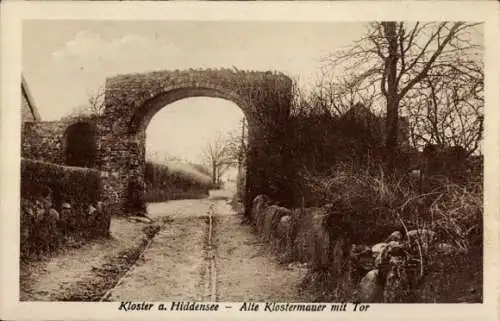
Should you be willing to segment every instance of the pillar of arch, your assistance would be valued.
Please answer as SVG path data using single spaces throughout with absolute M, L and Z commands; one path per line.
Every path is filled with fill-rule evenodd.
M 145 211 L 145 207 L 141 205 L 143 194 L 144 171 L 145 163 L 145 131 L 150 121 L 159 110 L 178 100 L 193 97 L 212 97 L 225 99 L 233 102 L 241 108 L 248 122 L 249 155 L 248 153 L 245 205 L 248 213 L 253 197 L 261 193 L 266 194 L 286 205 L 290 185 L 287 181 L 290 177 L 289 155 L 286 143 L 286 126 L 290 109 L 292 82 L 290 78 L 280 73 L 264 72 L 248 72 L 223 69 L 164 71 L 139 74 L 120 75 L 107 80 L 105 91 L 105 108 L 98 124 L 98 164 L 102 173 L 103 187 L 102 200 L 112 206 L 116 212 L 127 214 L 138 214 Z

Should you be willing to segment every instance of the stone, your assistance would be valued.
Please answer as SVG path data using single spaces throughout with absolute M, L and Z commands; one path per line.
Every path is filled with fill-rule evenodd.
M 51 208 L 48 212 L 48 217 L 49 215 L 50 220 L 55 221 L 59 221 L 60 217 L 59 213 L 55 209 Z
M 280 220 L 276 230 L 276 235 L 274 247 L 278 250 L 281 255 L 282 256 L 280 260 L 284 262 L 289 261 L 291 258 L 293 247 L 292 228 L 292 222 L 291 215 L 284 215 Z
M 103 212 L 104 210 L 104 203 L 100 201 L 98 203 L 97 201 L 96 208 L 99 212 Z
M 366 274 L 361 280 L 358 286 L 357 300 L 360 302 L 375 302 L 380 301 L 381 295 L 383 295 L 383 288 L 378 284 L 378 280 L 380 272 L 379 269 L 373 269 Z
M 392 242 L 389 242 L 387 247 L 386 250 L 390 256 L 400 256 L 404 255 L 404 247 L 403 243 L 395 241 L 390 241 Z
M 290 224 L 291 220 L 291 215 L 287 215 L 283 216 L 280 220 L 280 223 L 283 224 Z
M 129 217 L 129 219 L 130 220 L 143 223 L 151 223 L 152 221 L 151 219 L 146 217 L 140 216 L 133 216 Z
M 90 205 L 89 204 L 88 210 L 88 214 L 89 216 L 93 216 L 97 211 L 97 210 L 94 206 Z
M 365 254 L 371 253 L 371 249 L 366 245 L 362 244 L 362 245 L 353 244 L 351 250 L 351 256 L 359 256 Z
M 280 221 L 283 216 L 291 216 L 292 213 L 289 209 L 275 205 L 272 205 L 264 209 L 262 216 L 263 216 L 262 227 L 263 239 L 266 241 L 270 241 L 272 237 L 276 236 L 276 232 L 278 225 Z
M 372 252 L 372 256 L 375 258 L 379 256 L 385 249 L 388 245 L 387 243 L 383 242 L 382 243 L 378 243 L 373 246 L 372 246 L 371 250 Z
M 401 241 L 403 238 L 402 233 L 400 231 L 396 231 L 392 233 L 391 233 L 389 237 L 387 238 L 385 242 L 387 243 L 391 241 Z
M 443 255 L 450 255 L 455 254 L 461 252 L 458 248 L 450 244 L 446 243 L 438 243 L 435 248 L 436 252 Z
M 282 217 L 281 218 L 278 225 L 277 230 L 278 237 L 283 239 L 287 238 L 287 240 L 290 236 L 291 234 L 292 224 L 291 217 L 290 215 L 286 215 Z
M 411 245 L 415 244 L 419 244 L 421 246 L 422 250 L 427 251 L 429 247 L 436 239 L 436 234 L 433 230 L 425 229 L 421 228 L 423 229 L 416 229 L 408 231 L 407 236 L 407 241 Z
M 357 245 L 353 244 L 350 253 L 351 264 L 352 264 L 354 269 L 362 271 L 365 273 L 373 268 L 373 256 L 372 251 L 370 247 L 366 245 Z
M 402 242 L 395 241 L 391 241 L 388 243 L 379 243 L 378 245 L 379 252 L 373 253 L 374 261 L 374 267 L 380 268 L 390 261 L 392 257 L 401 257 L 405 255 L 405 248 Z
M 272 202 L 268 196 L 261 194 L 255 197 L 252 203 L 252 216 L 257 225 L 260 225 L 261 223 L 262 216 L 263 212 Z

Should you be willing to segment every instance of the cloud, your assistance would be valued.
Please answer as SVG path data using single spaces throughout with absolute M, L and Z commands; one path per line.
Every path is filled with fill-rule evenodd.
M 78 33 L 75 38 L 71 40 L 66 43 L 63 49 L 58 50 L 53 53 L 53 58 L 58 59 L 63 59 L 69 56 L 80 56 L 91 55 L 99 52 L 100 49 L 106 46 L 106 43 L 102 37 L 98 34 L 83 30 Z
M 313 62 L 313 57 L 318 55 L 318 51 L 310 51 L 306 48 L 296 48 L 291 55 L 287 50 L 277 51 L 266 46 L 259 46 L 207 47 L 181 48 L 169 42 L 168 36 L 160 37 L 153 31 L 149 34 L 140 34 L 131 33 L 111 38 L 107 38 L 97 32 L 86 30 L 81 30 L 61 47 L 54 51 L 45 72 L 44 78 L 48 80 L 53 102 L 57 97 L 57 105 L 63 110 L 55 112 L 50 111 L 50 118 L 59 117 L 69 112 L 77 106 L 86 103 L 89 94 L 104 86 L 106 78 L 121 74 L 162 70 L 186 69 L 191 68 L 231 68 L 236 65 L 239 69 L 258 70 L 279 70 L 294 76 L 299 73 L 303 75 L 314 69 Z
M 151 64 L 161 58 L 165 60 L 180 55 L 180 50 L 175 46 L 164 43 L 153 37 L 146 37 L 133 34 L 129 34 L 122 37 L 113 39 L 108 41 L 104 39 L 99 34 L 84 30 L 79 32 L 74 39 L 68 41 L 62 49 L 55 51 L 52 55 L 53 61 L 58 65 L 70 64 L 75 67 L 92 72 L 100 71 L 105 75 L 134 71 L 140 71 L 149 68 Z
M 277 69 L 294 74 L 309 71 L 313 68 L 314 59 L 318 56 L 318 52 L 296 51 L 294 55 L 286 54 L 286 58 L 279 52 L 269 52 L 265 46 L 257 46 L 250 48 L 232 48 L 221 51 L 217 48 L 208 50 L 184 50 L 172 44 L 166 43 L 165 39 L 149 36 L 129 34 L 122 37 L 109 40 L 105 40 L 98 34 L 87 31 L 80 31 L 73 39 L 67 42 L 63 48 L 53 53 L 53 60 L 56 65 L 63 66 L 66 70 L 77 69 L 83 78 L 105 78 L 120 73 L 144 72 L 153 70 L 199 68 L 218 68 L 222 67 L 229 68 L 236 66 L 241 69 L 262 70 Z
M 105 39 L 98 33 L 84 30 L 77 33 L 75 37 L 65 43 L 62 47 L 54 51 L 48 66 L 44 67 L 46 83 L 44 87 L 49 86 L 52 93 L 52 101 L 57 101 L 58 110 L 47 111 L 48 119 L 56 119 L 68 113 L 77 106 L 87 103 L 88 95 L 104 85 L 106 78 L 119 74 L 148 71 L 163 67 L 178 60 L 181 53 L 180 49 L 173 45 L 165 43 L 153 36 L 149 37 L 133 34 L 129 34 L 112 39 Z

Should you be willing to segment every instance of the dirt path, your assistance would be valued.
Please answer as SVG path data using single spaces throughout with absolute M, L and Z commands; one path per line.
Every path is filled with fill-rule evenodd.
M 266 249 L 265 244 L 259 242 L 258 237 L 253 234 L 250 227 L 241 225 L 241 218 L 237 216 L 225 200 L 215 198 L 211 200 L 193 200 L 175 215 L 171 224 L 166 225 L 156 236 L 139 261 L 110 293 L 107 300 L 116 301 L 136 300 L 167 301 L 181 300 L 202 301 L 271 301 L 306 301 L 305 297 L 298 292 L 298 285 L 305 272 L 301 270 L 291 270 L 278 264 L 276 260 Z M 168 213 L 169 204 L 157 204 L 155 217 L 161 217 L 161 206 L 165 207 L 163 213 Z M 209 215 L 213 215 L 212 247 L 209 247 Z
M 207 229 L 206 213 L 208 212 L 210 201 L 204 200 L 189 201 L 188 206 L 181 202 L 181 210 L 172 216 L 173 221 L 162 229 L 155 237 L 136 264 L 110 293 L 106 300 L 112 301 L 143 300 L 157 301 L 162 300 L 185 300 L 202 301 L 204 285 L 204 246 L 206 241 Z M 158 204 L 158 212 L 152 215 L 157 218 L 170 213 L 171 208 L 168 202 L 163 204 L 164 212 L 159 211 L 162 205 Z
M 218 201 L 216 211 L 215 237 L 217 248 L 217 274 L 218 278 L 217 293 L 218 301 L 234 302 L 249 301 L 309 302 L 307 296 L 298 291 L 298 286 L 305 273 L 305 270 L 295 269 L 289 269 L 285 266 L 278 264 L 274 256 L 269 253 L 268 246 L 260 241 L 257 235 L 252 232 L 251 227 L 241 224 L 241 218 L 234 213 L 227 203 Z
M 154 220 L 155 224 L 145 224 L 122 219 L 114 219 L 112 225 L 112 239 L 96 241 L 77 249 L 70 250 L 43 261 L 24 266 L 21 270 L 21 300 L 46 301 L 96 301 L 100 300 L 109 301 L 143 300 L 160 301 L 309 301 L 298 290 L 298 285 L 305 272 L 300 270 L 291 270 L 277 263 L 275 257 L 268 252 L 266 245 L 261 243 L 249 226 L 240 224 L 241 218 L 231 208 L 223 195 L 213 194 L 210 199 L 174 201 L 149 205 L 149 216 Z M 150 229 L 153 225 L 157 227 L 153 234 Z
M 122 218 L 113 218 L 111 225 L 111 238 L 95 240 L 78 248 L 61 250 L 52 257 L 29 263 L 25 262 L 20 265 L 20 301 L 96 301 L 106 292 L 137 258 L 146 244 L 148 239 L 155 231 L 151 225 L 132 221 Z

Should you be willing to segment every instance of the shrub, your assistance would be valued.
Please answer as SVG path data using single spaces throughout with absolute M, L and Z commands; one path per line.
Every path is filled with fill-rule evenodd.
M 109 235 L 110 218 L 111 212 L 99 200 L 101 185 L 98 171 L 92 169 L 64 166 L 25 159 L 21 159 L 21 259 L 28 258 L 42 254 L 46 254 L 55 250 L 66 243 L 81 243 L 90 238 Z M 70 206 L 61 206 L 67 202 Z
M 178 164 L 172 163 L 167 165 L 155 163 L 148 161 L 146 164 L 145 176 L 146 190 L 146 202 L 158 202 L 176 199 L 197 198 L 202 198 L 208 196 L 209 189 L 213 188 L 211 180 L 209 176 L 200 172 L 190 164 Z
M 436 177 L 420 191 L 415 188 L 411 180 L 404 176 L 386 176 L 381 170 L 377 175 L 340 165 L 331 175 L 303 175 L 305 189 L 304 194 L 310 198 L 307 202 L 319 205 L 330 204 L 328 218 L 325 222 L 332 241 L 340 237 L 349 240 L 348 248 L 353 244 L 361 244 L 372 245 L 383 241 L 392 232 L 398 230 L 402 232 L 420 228 L 427 228 L 436 232 L 439 242 L 450 244 L 458 251 L 452 255 L 443 255 L 436 252 L 420 253 L 415 249 L 408 253 L 409 257 L 420 260 L 423 274 L 418 282 L 414 283 L 408 298 L 398 298 L 403 301 L 438 302 L 480 301 L 482 290 L 483 199 L 482 185 L 473 177 L 463 185 L 453 184 L 445 177 Z M 334 275 L 336 279 L 323 284 L 337 284 L 336 290 L 325 290 L 340 293 L 349 292 L 338 288 L 352 286 L 339 280 L 345 276 Z M 464 280 L 458 284 L 453 282 L 454 279 Z
M 52 198 L 55 206 L 58 210 L 62 203 L 66 202 L 72 204 L 96 204 L 99 200 L 101 188 L 100 174 L 98 170 L 93 169 L 58 165 L 44 162 L 25 159 L 21 159 L 21 197 L 26 198 L 30 198 L 34 196 L 46 196 L 47 193 L 52 193 Z

